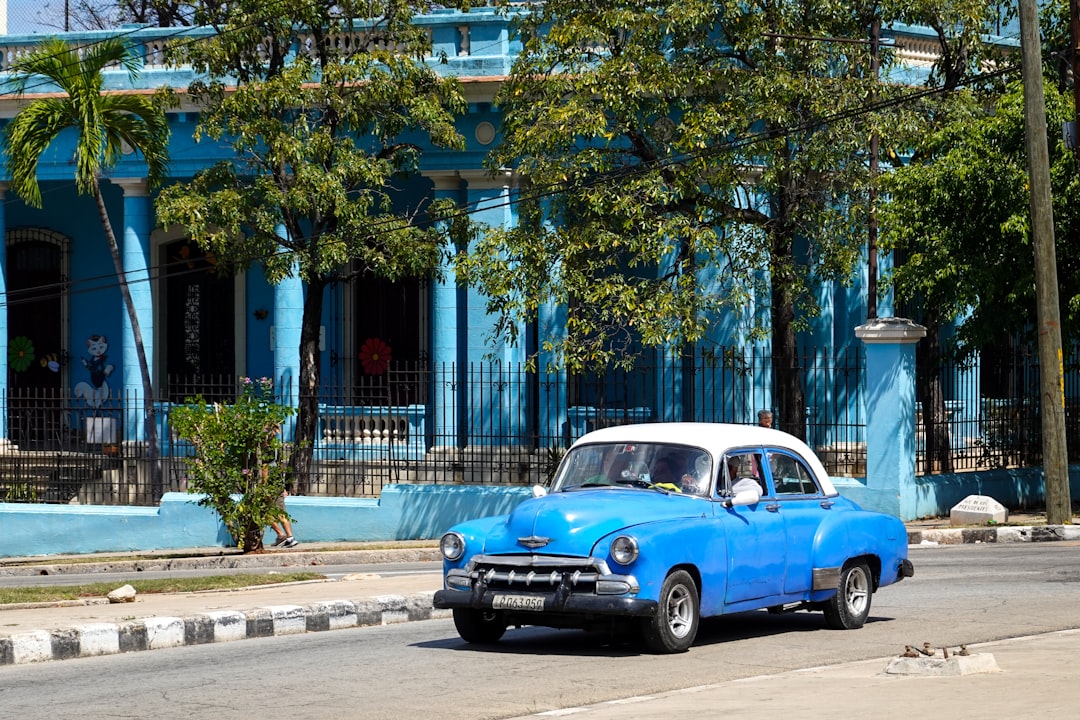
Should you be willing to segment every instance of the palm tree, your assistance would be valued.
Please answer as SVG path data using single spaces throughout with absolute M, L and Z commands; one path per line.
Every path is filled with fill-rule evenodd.
M 147 185 L 152 188 L 160 184 L 166 173 L 169 129 L 165 115 L 152 98 L 142 95 L 102 92 L 105 68 L 122 67 L 132 80 L 138 75 L 137 59 L 120 39 L 114 38 L 79 47 L 53 37 L 44 41 L 37 50 L 14 61 L 10 67 L 18 96 L 23 97 L 29 83 L 57 85 L 61 93 L 31 100 L 8 124 L 4 136 L 12 188 L 33 208 L 43 207 L 37 172 L 40 156 L 63 131 L 73 129 L 77 132 L 75 183 L 78 193 L 94 196 L 113 262 L 118 283 L 130 320 L 142 378 L 146 427 L 152 487 L 157 492 L 162 486 L 151 380 L 140 325 L 123 268 L 119 248 L 101 191 L 100 176 L 117 165 L 126 146 L 142 154 L 147 166 Z

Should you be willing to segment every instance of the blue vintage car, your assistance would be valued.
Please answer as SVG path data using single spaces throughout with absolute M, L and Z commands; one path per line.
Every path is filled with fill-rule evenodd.
M 445 573 L 444 588 L 434 595 L 434 607 L 452 610 L 458 634 L 469 643 L 496 643 L 510 626 L 534 625 L 637 633 L 651 652 L 685 652 L 693 643 L 702 617 L 766 608 L 771 611 L 821 610 L 829 628 L 861 628 L 869 614 L 873 591 L 912 575 L 905 526 L 895 517 L 865 510 L 838 495 L 818 457 L 802 442 L 784 432 L 758 427 L 703 423 L 663 423 L 612 427 L 589 433 L 573 444 L 561 462 L 549 492 L 539 488 L 508 515 L 464 522 L 450 529 L 440 541 Z

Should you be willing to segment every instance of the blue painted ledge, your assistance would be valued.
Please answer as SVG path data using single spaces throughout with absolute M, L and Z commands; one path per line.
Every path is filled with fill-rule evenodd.
M 62 505 L 0 503 L 0 557 L 182 549 L 194 547 L 231 546 L 231 540 L 213 511 L 197 505 L 198 496 L 181 493 L 166 493 L 158 508 L 119 506 Z M 288 498 L 286 507 L 293 519 L 294 535 L 303 542 L 403 540 L 437 538 L 452 524 L 468 519 L 507 513 L 531 494 L 529 487 L 456 486 L 450 485 L 396 485 L 384 487 L 381 499 L 328 498 L 305 496 Z

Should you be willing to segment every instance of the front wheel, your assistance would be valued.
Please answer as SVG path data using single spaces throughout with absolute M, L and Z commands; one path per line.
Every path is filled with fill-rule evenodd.
M 453 610 L 453 620 L 460 637 L 467 642 L 475 644 L 492 644 L 500 640 L 507 628 L 506 623 L 501 612 L 497 611 L 458 608 Z
M 863 561 L 852 561 L 845 565 L 841 573 L 836 594 L 825 604 L 824 613 L 827 625 L 833 629 L 856 629 L 863 626 L 869 615 L 873 586 L 873 579 L 868 565 Z
M 650 651 L 658 653 L 672 653 L 685 652 L 692 644 L 697 634 L 700 618 L 698 589 L 689 573 L 678 569 L 666 578 L 661 589 L 656 616 L 649 618 L 643 618 L 642 632 L 645 645 Z

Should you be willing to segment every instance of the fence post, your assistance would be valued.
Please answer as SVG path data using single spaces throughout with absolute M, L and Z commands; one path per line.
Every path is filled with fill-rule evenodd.
M 915 344 L 926 335 L 926 328 L 904 318 L 877 318 L 855 328 L 855 335 L 866 345 L 867 493 L 863 507 L 896 515 L 904 520 L 914 519 L 915 505 Z

